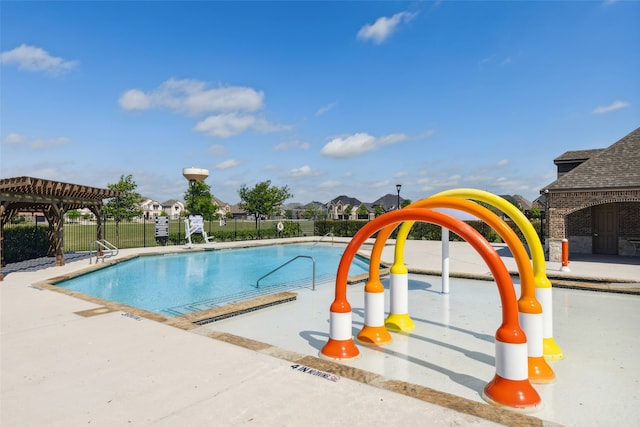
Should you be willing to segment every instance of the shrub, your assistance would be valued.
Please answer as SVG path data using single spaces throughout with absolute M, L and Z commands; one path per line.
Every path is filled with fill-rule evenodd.
M 4 242 L 3 255 L 5 263 L 12 263 L 47 256 L 49 247 L 48 234 L 48 226 L 20 225 L 8 226 L 4 228 Z

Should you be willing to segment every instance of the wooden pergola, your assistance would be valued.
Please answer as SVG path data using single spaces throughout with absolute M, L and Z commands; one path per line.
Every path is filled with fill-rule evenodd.
M 43 213 L 49 225 L 48 237 L 49 241 L 49 247 L 48 256 L 55 256 L 55 266 L 64 266 L 63 245 L 64 239 L 63 216 L 69 210 L 87 208 L 97 217 L 97 240 L 102 240 L 102 213 L 103 199 L 116 197 L 121 193 L 117 191 L 24 176 L 20 177 L 0 179 L 0 282 L 4 277 L 1 270 L 4 265 L 4 225 L 19 212 Z

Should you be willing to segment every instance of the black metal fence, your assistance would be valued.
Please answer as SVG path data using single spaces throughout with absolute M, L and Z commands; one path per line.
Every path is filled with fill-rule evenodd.
M 204 221 L 204 231 L 216 241 L 237 241 L 257 239 L 269 239 L 332 234 L 336 236 L 350 237 L 356 234 L 360 228 L 366 224 L 366 220 L 262 220 L 257 223 L 252 220 L 231 219 L 226 221 Z M 112 220 L 103 221 L 103 238 L 120 249 L 185 244 L 186 238 L 184 219 L 168 220 L 168 230 L 159 237 L 156 232 L 156 220 L 152 218 L 117 223 Z M 4 245 L 3 256 L 5 264 L 44 256 L 48 253 L 49 242 L 47 237 L 48 225 L 29 223 L 16 225 L 5 225 L 4 230 Z M 80 252 L 89 251 L 97 238 L 97 224 L 93 221 L 64 224 L 64 234 L 63 251 L 68 252 Z M 441 227 L 428 223 L 416 223 L 410 232 L 409 239 L 425 240 L 439 240 L 441 236 Z M 495 230 L 480 221 L 466 221 L 491 242 L 501 241 Z M 203 235 L 197 234 L 191 236 L 192 243 L 203 243 Z M 519 228 L 514 226 L 514 230 L 524 243 L 524 239 Z M 460 240 L 459 236 L 451 233 L 450 240 Z
M 263 220 L 258 222 L 257 227 L 255 221 L 231 219 L 222 222 L 218 221 L 204 221 L 204 230 L 209 237 L 213 237 L 217 241 L 229 241 L 286 237 L 310 236 L 314 234 L 314 221 L 272 220 Z M 103 238 L 119 248 L 151 247 L 158 246 L 184 244 L 186 240 L 185 225 L 184 220 L 178 219 L 168 221 L 168 233 L 156 234 L 156 224 L 155 219 L 144 219 L 117 223 L 112 220 L 103 221 Z M 96 239 L 97 233 L 95 221 L 85 223 L 65 224 L 64 233 L 64 251 L 87 251 Z M 203 241 L 203 236 L 199 234 L 191 235 L 192 243 L 199 243 Z M 278 223 L 282 223 L 282 230 L 278 229 Z
M 118 222 L 106 219 L 102 224 L 102 238 L 121 249 L 186 244 L 185 221 L 180 219 L 170 220 L 164 227 L 163 233 L 157 233 L 155 218 Z M 261 220 L 256 225 L 255 221 L 231 219 L 224 221 L 204 221 L 204 231 L 216 241 L 231 241 L 308 236 L 314 235 L 314 222 L 303 220 Z M 3 263 L 11 263 L 45 256 L 50 252 L 48 234 L 50 226 L 46 223 L 37 223 L 28 222 L 17 224 L 7 224 L 3 229 Z M 96 247 L 94 243 L 97 239 L 97 222 L 88 220 L 64 224 L 64 235 L 63 248 L 64 252 L 84 252 Z M 200 234 L 191 235 L 191 243 L 202 243 L 204 237 Z

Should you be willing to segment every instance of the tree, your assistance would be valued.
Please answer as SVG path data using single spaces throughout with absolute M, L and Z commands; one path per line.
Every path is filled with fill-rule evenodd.
M 374 213 L 375 217 L 377 217 L 383 214 L 384 214 L 384 209 L 378 204 L 377 203 L 374 207 Z
M 108 200 L 104 207 L 104 215 L 111 217 L 115 220 L 116 228 L 116 244 L 119 245 L 119 223 L 124 220 L 129 220 L 142 215 L 143 211 L 140 207 L 140 203 L 143 198 L 136 191 L 137 185 L 133 180 L 132 175 L 121 175 L 119 182 L 115 184 L 107 184 L 110 190 L 120 191 L 120 195 L 114 198 Z
M 350 204 L 349 206 L 346 207 L 344 211 L 344 219 L 349 219 L 351 216 L 353 208 Z
M 192 185 L 190 182 L 188 190 L 184 193 L 184 198 L 186 202 L 185 208 L 189 213 L 189 215 L 200 215 L 207 220 L 213 220 L 218 206 L 212 202 L 213 198 L 210 190 L 210 186 L 203 181 L 194 181 Z
M 402 203 L 401 204 L 401 208 L 403 208 L 411 204 L 413 202 L 409 199 L 403 199 Z
M 532 218 L 539 218 L 541 217 L 541 213 L 540 209 L 533 207 L 535 208 L 530 209 L 529 212 L 529 217 Z
M 70 222 L 74 222 L 79 219 L 82 215 L 78 210 L 74 209 L 66 212 L 66 215 Z
M 369 214 L 369 212 L 365 204 L 361 204 L 358 209 L 357 214 L 358 218 L 361 219 L 367 219 Z
M 305 208 L 302 214 L 303 218 L 308 220 L 312 219 L 316 219 L 321 216 L 323 212 L 322 211 L 319 207 L 312 203 L 309 203 Z
M 282 187 L 272 186 L 270 180 L 260 182 L 250 189 L 244 183 L 238 191 L 241 201 L 239 207 L 249 214 L 254 215 L 257 230 L 260 217 L 273 215 L 276 210 L 280 208 L 283 202 L 287 199 L 293 197 L 286 185 Z

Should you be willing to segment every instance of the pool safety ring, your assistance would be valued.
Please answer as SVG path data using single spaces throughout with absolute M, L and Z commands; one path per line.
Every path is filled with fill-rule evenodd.
M 282 222 L 278 222 L 277 226 L 277 230 L 280 232 L 282 232 L 284 230 L 284 226 Z

